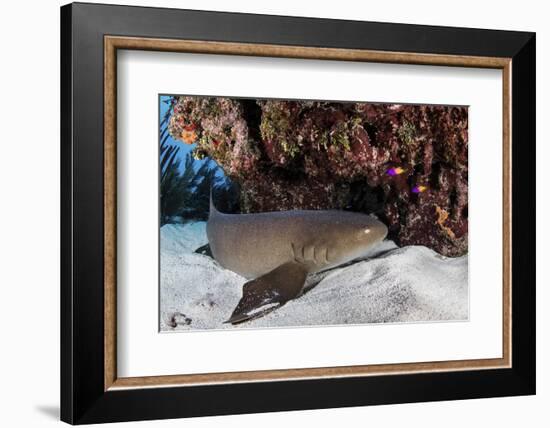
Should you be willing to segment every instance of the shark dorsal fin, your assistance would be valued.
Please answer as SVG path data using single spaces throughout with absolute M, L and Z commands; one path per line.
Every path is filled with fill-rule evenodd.
M 209 202 L 209 218 L 211 218 L 216 215 L 220 214 L 220 213 L 216 208 L 213 199 L 213 190 L 211 187 L 210 191 Z

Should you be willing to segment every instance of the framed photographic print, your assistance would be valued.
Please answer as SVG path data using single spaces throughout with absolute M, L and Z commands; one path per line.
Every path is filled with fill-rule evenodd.
M 61 418 L 75 424 L 531 394 L 535 393 L 535 39 L 532 33 L 73 3 L 61 8 L 62 151 Z

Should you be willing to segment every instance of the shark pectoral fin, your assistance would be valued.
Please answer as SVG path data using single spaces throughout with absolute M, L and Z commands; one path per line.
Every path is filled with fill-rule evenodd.
M 237 324 L 252 319 L 261 317 L 283 305 L 288 301 L 293 299 L 299 295 L 304 285 L 307 274 L 307 270 L 305 266 L 299 263 L 292 261 L 279 266 L 266 274 L 248 282 L 243 287 L 243 295 L 232 314 L 227 323 Z

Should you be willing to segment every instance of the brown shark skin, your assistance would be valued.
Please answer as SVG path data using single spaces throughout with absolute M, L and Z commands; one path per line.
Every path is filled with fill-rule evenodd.
M 225 214 L 218 212 L 212 204 L 207 225 L 207 235 L 213 256 L 222 266 L 247 278 L 256 278 L 290 261 L 294 261 L 304 265 L 308 273 L 313 273 L 343 264 L 361 256 L 370 248 L 382 241 L 387 236 L 387 227 L 374 217 L 359 213 L 331 210 L 322 211 L 301 210 L 270 212 L 254 214 Z

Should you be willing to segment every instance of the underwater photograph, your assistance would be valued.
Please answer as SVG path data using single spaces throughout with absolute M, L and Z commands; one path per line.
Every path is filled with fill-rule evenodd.
M 206 330 L 420 322 L 462 321 L 469 320 L 468 257 L 468 106 L 460 106 L 314 100 L 262 99 L 169 94 L 159 96 L 159 225 L 160 229 L 159 328 L 162 332 Z

